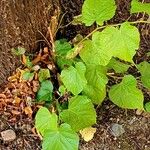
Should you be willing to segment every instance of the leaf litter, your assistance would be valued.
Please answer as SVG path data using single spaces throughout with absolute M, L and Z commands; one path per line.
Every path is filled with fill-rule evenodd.
M 51 61 L 50 63 L 48 56 L 49 54 L 47 46 L 46 46 L 40 54 L 38 54 L 36 58 L 31 61 L 23 54 L 22 57 L 22 62 L 23 66 L 16 69 L 16 70 L 13 74 L 13 75 L 8 78 L 8 83 L 6 84 L 4 89 L 2 93 L 0 93 L 0 133 L 8 129 L 12 129 L 17 136 L 16 140 L 15 138 L 12 145 L 7 140 L 7 138 L 5 142 L 0 136 L 0 149 L 5 149 L 9 144 L 9 148 L 14 149 L 41 149 L 40 144 L 40 138 L 34 127 L 34 121 L 35 115 L 38 109 L 38 108 L 42 106 L 42 103 L 37 103 L 35 100 L 37 91 L 39 90 L 40 84 L 39 77 L 40 79 L 41 81 L 45 77 L 41 76 L 40 78 L 38 72 L 40 68 L 40 66 L 47 68 L 43 71 L 45 71 L 48 78 L 51 76 L 48 72 L 49 69 L 48 69 L 47 65 L 51 65 Z M 34 141 L 39 141 L 37 142 Z

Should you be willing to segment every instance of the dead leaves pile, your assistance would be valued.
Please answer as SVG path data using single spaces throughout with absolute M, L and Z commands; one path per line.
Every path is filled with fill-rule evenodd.
M 9 77 L 8 79 L 9 83 L 6 86 L 5 90 L 1 93 L 0 94 L 0 112 L 8 116 L 11 116 L 9 121 L 16 121 L 17 117 L 23 117 L 20 115 L 26 115 L 31 118 L 35 108 L 34 101 L 35 97 L 35 93 L 38 89 L 39 85 L 39 81 L 37 80 L 33 80 L 29 82 L 27 81 L 23 81 L 22 78 L 22 74 L 23 70 L 19 69 L 17 69 L 15 74 Z

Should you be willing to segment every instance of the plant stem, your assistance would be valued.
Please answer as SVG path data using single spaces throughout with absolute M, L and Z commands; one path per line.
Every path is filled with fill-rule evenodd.
M 98 27 L 91 32 L 85 37 L 77 44 L 79 46 L 77 48 L 72 55 L 71 58 L 72 59 L 77 56 L 80 52 L 81 49 L 78 48 L 82 46 L 82 42 L 86 40 L 88 38 L 94 33 L 99 30 L 107 27 L 113 27 L 117 26 L 122 25 L 122 23 L 118 23 L 118 24 L 107 25 Z M 146 23 L 150 24 L 150 22 L 141 20 L 140 21 L 130 22 L 128 23 L 132 24 L 145 23 Z
M 116 74 L 113 73 L 107 73 L 107 77 L 108 76 L 115 79 L 121 79 L 124 78 L 120 76 L 120 77 L 114 75 Z
M 113 27 L 121 25 L 123 23 L 119 23 L 117 24 L 107 25 L 98 27 L 87 35 L 86 37 L 81 40 L 78 44 L 80 44 L 85 40 L 91 36 L 92 34 L 101 29 L 108 27 Z M 133 22 L 128 22 L 131 24 L 145 23 L 150 24 L 150 22 L 148 21 L 141 20 Z

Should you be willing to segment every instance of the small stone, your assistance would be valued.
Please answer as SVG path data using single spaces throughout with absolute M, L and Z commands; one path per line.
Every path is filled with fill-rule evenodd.
M 143 110 L 141 110 L 137 109 L 136 111 L 136 115 L 141 115 L 143 112 Z
M 13 130 L 9 129 L 1 132 L 1 136 L 4 142 L 8 142 L 12 141 L 16 139 L 16 134 Z
M 125 131 L 123 127 L 121 127 L 123 126 L 116 123 L 112 125 L 111 130 L 111 134 L 116 137 L 118 137 L 124 133 Z
M 41 68 L 40 67 L 39 65 L 35 65 L 35 67 L 34 65 L 32 69 L 35 71 L 37 71 Z

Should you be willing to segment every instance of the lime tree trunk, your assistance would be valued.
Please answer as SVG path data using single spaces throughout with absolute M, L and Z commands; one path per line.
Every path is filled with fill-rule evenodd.
M 11 54 L 11 49 L 20 46 L 24 47 L 29 53 L 36 49 L 37 45 L 37 41 L 42 39 L 43 38 L 39 32 L 40 31 L 44 35 L 46 34 L 48 25 L 53 14 L 56 8 L 59 4 L 58 0 L 0 0 L 0 85 L 4 84 L 7 78 L 16 68 L 19 64 L 19 59 Z

